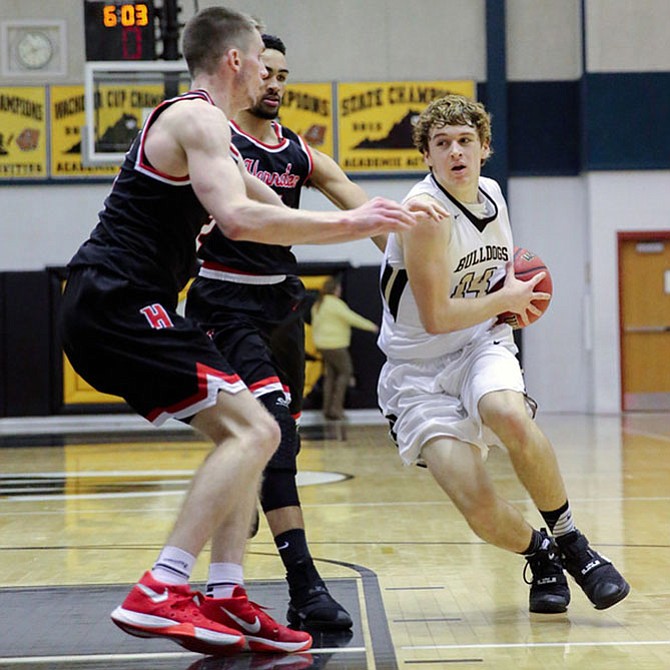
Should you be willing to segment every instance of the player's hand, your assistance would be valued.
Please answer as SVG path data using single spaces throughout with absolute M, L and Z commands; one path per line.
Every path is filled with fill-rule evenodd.
M 404 206 L 394 201 L 379 197 L 375 197 L 359 207 L 349 211 L 350 221 L 353 226 L 370 236 L 385 232 L 405 232 L 413 228 L 417 223 L 417 215 L 409 210 Z
M 529 315 L 538 316 L 543 312 L 533 302 L 540 300 L 550 300 L 552 296 L 548 293 L 534 291 L 535 286 L 545 278 L 547 272 L 540 272 L 529 280 L 525 281 L 517 279 L 515 275 L 513 262 L 509 261 L 506 265 L 506 275 L 503 289 L 507 303 L 506 311 L 509 311 L 519 315 L 520 319 L 524 326 L 529 324 Z
M 428 219 L 435 222 L 438 222 L 450 216 L 449 212 L 438 202 L 433 199 L 412 198 L 405 203 L 405 207 L 416 215 L 419 221 Z

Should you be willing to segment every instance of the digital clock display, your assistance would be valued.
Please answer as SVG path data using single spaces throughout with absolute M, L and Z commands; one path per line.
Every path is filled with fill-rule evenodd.
M 119 24 L 125 28 L 129 28 L 133 26 L 140 28 L 149 25 L 149 8 L 146 2 L 141 2 L 133 6 L 127 3 L 122 5 L 102 5 L 102 21 L 106 28 L 116 28 Z
M 86 61 L 155 60 L 154 10 L 153 0 L 84 0 L 85 17 Z

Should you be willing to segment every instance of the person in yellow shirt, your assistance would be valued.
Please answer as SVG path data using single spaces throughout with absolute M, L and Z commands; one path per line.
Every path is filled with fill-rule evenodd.
M 324 362 L 325 379 L 323 397 L 323 410 L 325 418 L 331 420 L 342 420 L 344 416 L 344 405 L 346 390 L 353 373 L 353 364 L 349 350 L 352 327 L 375 333 L 380 330 L 376 324 L 350 309 L 341 297 L 342 289 L 340 281 L 334 277 L 330 277 L 324 283 L 318 299 L 312 308 L 311 315 L 312 332 L 314 344 Z

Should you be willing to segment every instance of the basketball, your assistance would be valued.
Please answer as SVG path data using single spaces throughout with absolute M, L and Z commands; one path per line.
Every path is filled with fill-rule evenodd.
M 526 248 L 515 247 L 513 260 L 516 279 L 527 282 L 540 272 L 545 272 L 546 276 L 535 286 L 534 291 L 553 294 L 553 284 L 548 268 L 539 256 Z M 520 320 L 517 314 L 510 312 L 504 312 L 498 316 L 497 323 L 507 323 L 515 329 L 523 328 L 524 324 Z M 533 302 L 534 306 L 541 310 L 539 316 L 527 313 L 528 319 L 526 326 L 540 318 L 548 308 L 551 300 L 538 300 Z

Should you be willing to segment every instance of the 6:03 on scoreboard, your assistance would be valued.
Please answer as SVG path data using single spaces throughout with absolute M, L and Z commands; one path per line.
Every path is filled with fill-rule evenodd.
M 110 61 L 155 60 L 155 15 L 153 0 L 84 0 L 86 61 Z

